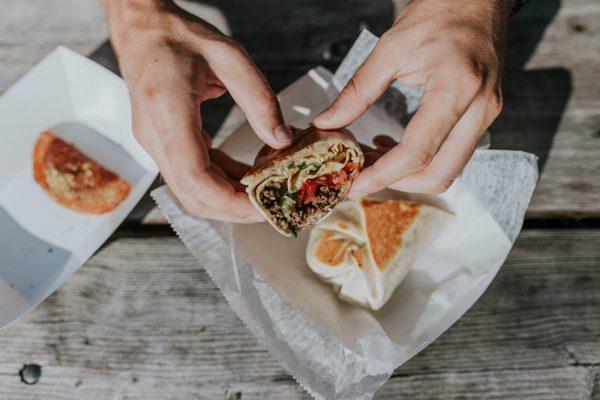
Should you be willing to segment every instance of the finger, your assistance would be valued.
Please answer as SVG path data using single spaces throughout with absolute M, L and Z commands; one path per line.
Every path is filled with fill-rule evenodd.
M 248 222 L 260 222 L 264 220 L 262 216 L 251 203 L 248 196 L 244 191 L 244 187 L 239 182 L 232 180 L 226 176 L 224 172 L 220 171 L 218 165 L 208 171 L 219 182 L 231 189 L 228 196 L 223 198 L 218 202 L 204 203 L 202 196 L 190 196 L 188 191 L 182 191 L 180 190 L 176 193 L 181 200 L 185 207 L 189 210 L 195 209 L 197 203 L 206 204 L 215 215 L 222 215 L 217 219 L 226 220 L 222 217 L 227 216 L 231 221 L 238 220 L 245 220 Z M 170 186 L 171 185 L 168 176 L 164 176 Z
M 208 134 L 206 131 L 202 130 L 202 136 L 206 146 L 209 150 L 212 146 L 212 139 Z
M 262 74 L 245 51 L 239 44 L 221 43 L 217 51 L 211 52 L 209 63 L 219 78 L 227 88 L 236 102 L 244 112 L 250 124 L 258 136 L 268 145 L 274 148 L 282 148 L 290 145 L 293 141 L 292 135 L 283 120 L 278 100 Z
M 196 64 L 194 70 L 195 85 L 197 92 L 197 98 L 199 102 L 203 102 L 207 100 L 217 98 L 223 95 L 227 90 L 223 83 L 210 72 L 210 68 L 205 60 L 201 57 L 197 57 L 195 61 Z
M 491 122 L 486 116 L 486 101 L 482 98 L 477 98 L 454 128 L 428 167 L 423 170 L 408 176 L 391 185 L 393 189 L 407 192 L 428 193 L 440 194 L 444 192 L 449 188 L 460 173 L 474 152 L 481 137 Z
M 200 102 L 207 101 L 205 100 L 215 99 L 223 95 L 228 90 L 223 85 L 213 84 L 208 84 L 198 90 L 198 94 L 199 94 L 198 98 Z
M 349 125 L 362 115 L 370 105 L 374 103 L 389 86 L 395 78 L 395 62 L 390 62 L 389 55 L 381 41 L 374 49 L 344 88 L 332 105 L 317 117 L 314 122 L 317 127 L 321 129 L 337 129 Z
M 159 164 L 167 182 L 177 194 L 197 199 L 210 206 L 217 211 L 238 218 L 258 218 L 258 213 L 244 193 L 238 193 L 229 182 L 210 169 L 210 161 L 207 148 L 201 137 L 201 125 L 198 112 L 198 103 L 192 95 L 167 85 L 168 90 L 158 90 L 147 101 L 148 114 L 155 128 L 156 140 L 158 142 Z
M 235 160 L 219 149 L 211 149 L 210 152 L 211 160 L 216 164 L 230 177 L 237 180 L 241 180 L 246 173 L 250 170 L 250 166 L 239 161 Z
M 196 199 L 191 198 L 187 197 L 180 199 L 186 210 L 195 216 L 200 218 L 204 218 L 234 223 L 241 223 L 246 224 L 260 222 L 260 220 L 245 219 L 229 216 L 231 215 L 224 214 L 209 207 L 200 201 Z
M 246 186 L 242 184 L 239 180 L 234 179 L 226 174 L 226 172 L 220 167 L 215 163 L 214 162 L 211 166 L 212 169 L 222 177 L 228 181 L 235 189 L 238 192 L 245 192 L 245 190 Z
M 222 96 L 228 90 L 220 80 L 216 79 L 209 79 L 206 84 L 206 88 L 204 98 L 199 101 L 202 101 L 210 99 L 214 99 Z
M 186 209 L 191 213 L 199 217 L 207 218 L 235 223 L 252 223 L 264 221 L 264 218 L 258 213 L 243 219 L 231 216 L 212 209 L 204 204 L 196 198 L 187 195 L 179 191 L 175 191 L 175 193 Z M 152 153 L 153 157 L 161 167 L 161 171 L 166 182 L 173 188 L 176 186 L 173 183 L 173 176 L 170 172 L 169 168 L 164 168 L 161 166 L 167 164 L 164 162 L 160 162 L 161 157 L 156 156 Z M 224 172 L 221 171 L 221 176 L 228 181 L 234 187 L 237 192 L 244 192 L 244 186 L 238 182 L 229 179 Z
M 442 75 L 428 82 L 420 107 L 408 125 L 398 145 L 393 148 L 381 157 L 371 168 L 365 169 L 361 175 L 355 180 L 350 196 L 359 197 L 381 190 L 408 175 L 426 168 L 452 129 L 463 115 L 479 91 L 479 86 L 474 85 L 464 82 L 453 81 Z

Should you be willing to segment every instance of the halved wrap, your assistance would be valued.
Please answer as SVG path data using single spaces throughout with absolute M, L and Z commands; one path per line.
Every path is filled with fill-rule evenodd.
M 351 133 L 347 130 L 323 131 L 312 126 L 304 130 L 295 130 L 295 143 L 290 147 L 280 151 L 264 146 L 258 154 L 253 168 L 244 177 L 241 182 L 246 186 L 251 201 L 277 231 L 286 236 L 295 236 L 304 229 L 313 225 L 332 210 L 334 206 L 342 200 L 349 190 L 352 181 L 359 173 L 364 161 L 362 150 Z
M 312 230 L 307 247 L 306 256 L 309 267 L 323 280 L 332 284 L 334 289 L 342 299 L 376 310 L 382 307 L 409 272 L 411 267 L 427 249 L 442 231 L 452 214 L 434 207 L 405 200 L 375 200 L 365 198 L 358 202 L 345 202 L 339 205 L 330 217 L 319 224 Z

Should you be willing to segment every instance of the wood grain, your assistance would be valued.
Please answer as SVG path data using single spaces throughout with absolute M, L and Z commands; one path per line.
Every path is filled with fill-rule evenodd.
M 0 398 L 13 400 L 34 399 L 230 399 L 240 391 L 244 399 L 305 399 L 309 398 L 251 335 L 229 308 L 225 300 L 196 261 L 176 238 L 153 238 L 149 239 L 120 239 L 108 245 L 37 309 L 0 333 Z M 486 293 L 464 317 L 430 347 L 396 371 L 392 379 L 378 392 L 377 399 L 411 398 L 478 399 L 598 399 L 600 376 L 600 241 L 600 230 L 531 230 L 523 232 L 505 265 Z M 20 382 L 17 371 L 27 362 L 42 365 L 42 377 L 36 385 L 28 386 Z
M 531 1 L 512 21 L 510 29 L 505 86 L 505 107 L 503 113 L 491 129 L 493 147 L 530 151 L 539 156 L 542 172 L 540 181 L 527 214 L 527 218 L 600 217 L 600 180 L 597 175 L 600 165 L 600 49 L 600 2 L 588 0 L 565 0 Z
M 100 8 L 98 0 L 1 0 L 0 8 L 0 95 L 23 74 L 59 45 L 65 45 L 83 54 L 89 54 L 106 40 L 107 34 L 103 14 Z
M 0 332 L 0 399 L 20 400 L 39 399 L 305 399 L 309 398 L 248 332 L 196 261 L 174 237 L 143 239 L 119 239 L 107 246 L 36 310 Z M 391 380 L 378 392 L 377 399 L 516 399 L 600 399 L 600 230 L 532 230 L 523 232 L 507 262 L 487 292 L 465 316 L 430 347 L 396 371 Z M 532 1 L 511 23 L 505 82 L 505 111 L 492 128 L 493 147 L 531 151 L 539 156 L 544 171 L 527 216 L 531 218 L 600 217 L 600 83 L 600 3 L 596 0 Z M 291 4 L 277 0 L 211 0 L 206 3 L 221 6 L 233 36 L 244 45 L 278 91 L 318 64 L 335 69 L 362 26 L 380 34 L 391 24 L 391 2 L 361 0 L 326 2 L 319 0 L 295 0 Z M 118 73 L 98 0 L 3 0 L 0 7 L 0 94 L 59 44 L 67 45 Z M 226 96 L 203 108 L 207 130 L 216 130 L 232 103 Z M 22 384 L 17 373 L 27 362 L 42 365 L 42 377 L 35 386 Z M 147 209 L 147 204 L 133 216 L 137 222 Z

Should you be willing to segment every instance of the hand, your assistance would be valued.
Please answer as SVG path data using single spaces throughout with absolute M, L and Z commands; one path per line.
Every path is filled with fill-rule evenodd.
M 316 127 L 327 129 L 335 129 L 351 124 L 380 96 L 395 79 L 409 85 L 424 85 L 424 92 L 419 109 L 409 123 L 399 143 L 390 146 L 389 140 L 384 140 L 385 146 L 375 143 L 376 147 L 385 153 L 361 173 L 354 183 L 350 193 L 350 198 L 357 198 L 388 187 L 407 192 L 441 193 L 448 189 L 470 158 L 484 132 L 499 114 L 502 108 L 501 75 L 506 26 L 512 0 L 455 0 L 451 1 L 429 0 L 415 0 L 403 10 L 390 30 L 384 34 L 372 52 L 332 105 L 315 120 Z
M 203 101 L 221 96 L 227 89 L 244 112 L 257 135 L 271 147 L 280 148 L 291 144 L 292 138 L 283 122 L 278 102 L 266 80 L 240 45 L 222 34 L 211 25 L 180 9 L 171 2 L 154 0 L 103 0 L 109 23 L 113 45 L 116 51 L 123 76 L 128 86 L 132 108 L 132 124 L 135 137 L 157 163 L 167 183 L 187 210 L 197 216 L 241 223 L 263 221 L 262 217 L 252 205 L 239 180 L 249 167 L 236 162 L 218 150 L 210 150 L 210 138 L 202 129 L 200 105 Z

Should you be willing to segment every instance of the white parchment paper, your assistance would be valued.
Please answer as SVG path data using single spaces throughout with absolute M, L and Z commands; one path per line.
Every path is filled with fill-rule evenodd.
M 153 197 L 181 239 L 208 272 L 233 309 L 270 352 L 315 399 L 370 399 L 396 368 L 427 346 L 462 316 L 483 293 L 503 263 L 521 227 L 524 214 L 537 180 L 536 156 L 520 152 L 477 150 L 461 176 L 446 194 L 435 196 L 394 194 L 449 208 L 455 215 L 453 221 L 425 255 L 416 262 L 406 279 L 383 308 L 375 313 L 343 302 L 309 270 L 304 257 L 307 233 L 294 240 L 280 236 L 266 224 L 236 225 L 197 219 L 186 213 L 169 189 L 162 187 L 153 192 Z M 377 39 L 367 32 L 363 32 L 336 74 L 332 75 L 322 68 L 313 70 L 286 89 L 279 95 L 286 120 L 302 127 L 328 105 L 372 48 Z M 369 143 L 375 135 L 386 133 L 398 139 L 402 133 L 402 125 L 418 105 L 420 90 L 395 84 L 378 103 L 350 127 L 361 142 Z M 251 162 L 261 144 L 247 124 L 229 123 L 216 142 L 227 152 L 242 161 Z

